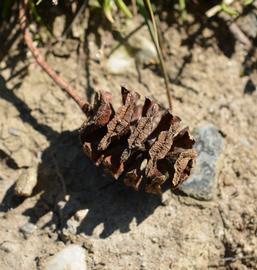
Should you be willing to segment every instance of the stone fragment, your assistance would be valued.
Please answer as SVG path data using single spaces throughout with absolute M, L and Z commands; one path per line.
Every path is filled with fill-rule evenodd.
M 217 164 L 219 157 L 222 152 L 223 148 L 223 139 L 217 128 L 210 124 L 204 126 L 199 128 L 195 132 L 195 138 L 196 142 L 194 146 L 198 153 L 195 167 L 191 175 L 179 188 L 183 192 L 190 196 L 200 200 L 211 200 L 215 194 L 216 184 Z
M 18 179 L 15 184 L 15 194 L 19 196 L 28 197 L 32 195 L 33 190 L 37 183 L 37 168 L 35 167 L 30 167 L 32 168 L 25 169 L 22 173 Z
M 20 231 L 23 235 L 26 240 L 30 235 L 36 231 L 37 227 L 36 225 L 29 222 L 25 224 L 21 227 L 20 226 Z
M 49 258 L 46 262 L 43 268 L 43 270 L 86 270 L 87 268 L 86 263 L 85 250 L 81 247 L 77 245 L 69 245 L 59 252 L 52 257 Z

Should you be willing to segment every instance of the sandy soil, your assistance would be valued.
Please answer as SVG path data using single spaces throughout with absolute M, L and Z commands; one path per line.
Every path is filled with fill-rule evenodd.
M 209 122 L 218 127 L 225 140 L 225 147 L 219 163 L 216 196 L 209 202 L 199 201 L 167 190 L 161 198 L 151 195 L 134 192 L 121 184 L 109 185 L 111 179 L 107 178 L 84 157 L 78 138 L 78 129 L 84 120 L 84 116 L 73 102 L 38 67 L 31 56 L 20 43 L 19 36 L 1 63 L 0 88 L 0 221 L 0 264 L 2 270 L 41 269 L 46 258 L 53 254 L 69 243 L 76 243 L 86 248 L 88 269 L 164 269 L 257 269 L 257 121 L 257 110 L 256 72 L 253 68 L 256 63 L 256 51 L 249 52 L 224 29 L 223 37 L 217 35 L 220 25 L 211 27 L 197 23 L 188 26 L 188 33 L 177 25 L 162 23 L 169 76 L 172 83 L 174 102 L 174 111 L 193 129 Z M 87 30 L 83 40 L 67 38 L 62 48 L 69 53 L 61 52 L 59 43 L 48 49 L 56 54 L 47 53 L 47 61 L 79 90 L 81 95 L 91 98 L 93 89 L 98 90 L 103 89 L 112 91 L 116 105 L 120 100 L 120 85 L 124 85 L 144 95 L 151 96 L 167 107 L 164 83 L 155 66 L 139 66 L 140 75 L 136 70 L 129 70 L 125 75 L 109 76 L 104 67 L 107 53 L 119 43 L 107 30 L 99 29 L 94 34 L 93 26 Z M 14 195 L 14 183 L 27 168 L 34 168 L 39 182 L 31 197 L 23 199 Z M 26 235 L 22 229 L 27 222 L 37 225 Z M 76 215 L 80 209 L 87 209 L 81 221 Z M 240 75 L 247 69 L 245 77 Z M 86 47 L 83 51 L 83 41 Z

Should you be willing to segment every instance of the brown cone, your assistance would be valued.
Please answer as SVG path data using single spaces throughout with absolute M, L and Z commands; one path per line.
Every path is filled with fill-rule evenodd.
M 80 136 L 84 151 L 87 156 L 94 161 L 97 166 L 102 165 L 107 173 L 110 173 L 116 179 L 123 179 L 126 185 L 131 186 L 137 190 L 143 189 L 147 192 L 156 193 L 161 193 L 161 185 L 166 181 L 170 181 L 170 188 L 175 188 L 180 184 L 187 179 L 195 162 L 196 152 L 192 147 L 194 143 L 194 139 L 190 136 L 188 128 L 181 128 L 181 122 L 180 118 L 171 114 L 171 112 L 162 110 L 159 105 L 149 98 L 145 98 L 143 106 L 138 106 L 137 103 L 140 97 L 138 93 L 126 90 L 123 86 L 121 90 L 123 105 L 115 112 L 111 103 L 111 94 L 103 91 L 97 94 L 93 106 L 89 107 L 87 112 L 88 118 L 80 130 Z

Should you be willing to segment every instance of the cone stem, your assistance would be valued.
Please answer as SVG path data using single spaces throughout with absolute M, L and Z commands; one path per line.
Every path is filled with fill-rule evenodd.
M 47 63 L 42 56 L 39 50 L 35 45 L 34 47 L 32 36 L 29 30 L 28 25 L 28 19 L 26 14 L 26 10 L 28 5 L 28 0 L 22 0 L 21 3 L 19 11 L 19 17 L 21 30 L 23 31 L 23 37 L 26 44 L 38 64 L 52 79 L 55 83 L 73 99 L 79 106 L 83 111 L 88 106 L 88 102 L 83 98 L 78 95 L 76 90 L 66 81 L 55 72 Z

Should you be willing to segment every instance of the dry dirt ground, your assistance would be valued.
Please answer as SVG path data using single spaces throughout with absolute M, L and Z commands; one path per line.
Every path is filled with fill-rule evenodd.
M 143 269 L 257 269 L 257 112 L 256 69 L 256 52 L 246 50 L 243 45 L 234 39 L 224 25 L 215 25 L 211 27 L 197 23 L 189 25 L 187 35 L 184 28 L 177 25 L 162 23 L 168 73 L 172 84 L 174 100 L 174 110 L 192 130 L 208 122 L 217 126 L 224 138 L 225 146 L 217 171 L 217 187 L 215 197 L 211 202 L 200 201 L 167 190 L 161 198 L 152 195 L 134 192 L 120 184 L 107 184 L 112 181 L 92 165 L 83 154 L 78 137 L 78 129 L 84 120 L 84 116 L 76 105 L 42 71 L 22 44 L 20 35 L 1 62 L 0 85 L 0 211 L 0 270 L 41 269 L 46 259 L 70 243 L 77 243 L 86 249 L 88 270 Z M 119 43 L 116 35 L 100 28 L 93 31 L 89 27 L 83 40 L 68 38 L 62 46 L 58 43 L 49 47 L 46 55 L 48 63 L 77 88 L 81 95 L 91 98 L 93 89 L 112 91 L 116 105 L 120 100 L 120 85 L 124 85 L 144 95 L 151 96 L 167 107 L 164 83 L 155 65 L 139 66 L 138 71 L 133 69 L 122 75 L 114 76 L 108 74 L 104 68 L 107 53 Z M 25 199 L 14 196 L 14 183 L 26 168 L 33 168 L 39 181 L 32 196 Z M 23 229 L 28 222 L 36 225 L 26 234 Z M 86 209 L 84 218 L 80 219 L 76 213 L 82 209 Z M 142 29 L 142 34 L 147 33 L 147 29 Z M 81 45 L 84 40 L 85 48 Z

